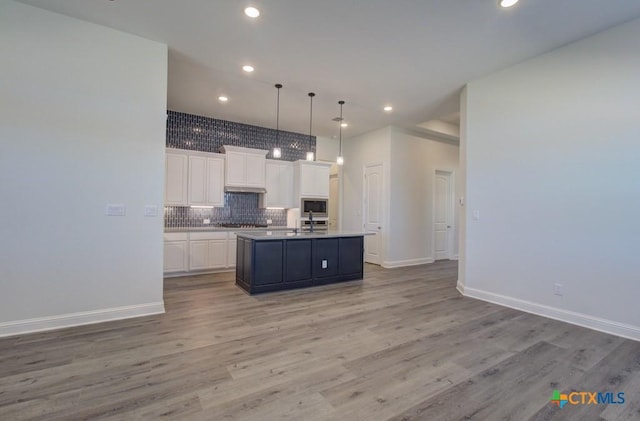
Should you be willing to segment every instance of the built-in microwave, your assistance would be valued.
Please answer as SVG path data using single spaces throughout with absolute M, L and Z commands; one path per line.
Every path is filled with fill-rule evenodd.
M 311 211 L 314 217 L 324 218 L 328 217 L 328 199 L 312 198 L 302 198 L 300 208 L 301 218 L 308 218 Z

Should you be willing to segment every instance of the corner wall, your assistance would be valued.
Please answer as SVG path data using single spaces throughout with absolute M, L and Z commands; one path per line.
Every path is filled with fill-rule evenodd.
M 640 340 L 640 312 L 636 301 L 640 291 L 640 260 L 638 256 L 640 201 L 640 115 L 637 108 L 640 95 L 640 59 L 637 42 L 640 37 L 640 19 L 619 26 L 468 84 L 466 95 L 466 138 L 462 143 L 466 164 L 466 242 L 462 265 L 465 294 L 479 298 L 631 338 Z M 554 295 L 554 284 L 559 284 L 563 295 Z M 479 212 L 479 220 L 470 219 L 473 209 Z
M 163 312 L 162 243 L 163 223 L 162 219 L 167 79 L 167 46 L 141 38 L 11 1 L 0 3 L 0 54 L 3 62 L 0 83 L 0 194 L 2 201 L 0 229 L 0 336 Z M 105 216 L 106 204 L 125 204 L 126 216 Z M 143 217 L 145 205 L 157 206 L 157 216 Z

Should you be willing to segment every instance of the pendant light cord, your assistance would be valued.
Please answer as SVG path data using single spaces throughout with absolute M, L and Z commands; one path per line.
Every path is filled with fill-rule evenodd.
M 340 110 L 339 127 L 339 155 L 342 156 L 342 147 L 341 149 L 342 141 L 342 131 L 343 111 L 343 104 L 346 102 L 342 100 L 338 102 L 340 106 Z
M 313 106 L 313 98 L 315 95 L 315 93 L 311 92 L 307 94 L 310 98 L 310 113 L 309 132 L 309 139 L 311 143 L 312 137 L 312 126 Z
M 282 88 L 282 84 L 276 84 L 275 86 L 277 89 L 277 108 L 276 127 L 276 144 L 279 145 L 279 107 L 280 89 Z

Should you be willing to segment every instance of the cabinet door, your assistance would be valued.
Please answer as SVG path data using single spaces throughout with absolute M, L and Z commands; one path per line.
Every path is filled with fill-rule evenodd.
M 363 237 L 347 237 L 345 238 L 339 238 L 339 243 L 338 247 L 339 251 L 338 262 L 338 275 L 362 274 L 363 270 Z
M 315 192 L 315 166 L 300 164 L 300 181 L 299 179 L 300 186 L 300 197 L 313 197 Z
M 254 277 L 252 281 L 252 286 L 256 286 L 263 285 L 281 283 L 283 282 L 283 240 L 276 241 L 254 241 L 254 253 L 251 264 L 254 270 Z M 245 265 L 247 263 L 245 259 Z
M 209 268 L 222 268 L 226 267 L 227 259 L 227 240 L 209 240 L 209 247 L 208 251 L 209 255 Z
M 227 243 L 227 267 L 235 267 L 236 265 L 237 247 L 237 240 L 235 239 L 230 239 Z
M 286 269 L 286 277 L 285 282 L 311 281 L 312 277 L 312 239 L 297 239 L 295 240 L 289 240 L 285 241 L 286 249 L 286 261 L 285 265 Z
M 187 191 L 188 175 L 187 171 L 188 165 L 188 158 L 186 154 L 165 153 L 165 194 L 164 203 L 167 205 L 186 205 L 188 200 L 187 195 Z
M 226 152 L 226 177 L 225 184 L 230 185 L 238 186 L 242 186 L 246 185 L 245 169 L 246 163 L 245 155 L 241 153 L 233 152 Z
M 191 270 L 196 270 L 207 269 L 209 266 L 208 244 L 208 240 L 199 240 L 197 241 L 190 241 L 189 246 L 190 263 L 189 268 Z
M 189 156 L 189 179 L 188 183 L 189 193 L 189 205 L 207 205 L 207 188 L 206 184 L 207 168 L 207 158 L 199 156 Z
M 180 272 L 187 271 L 187 241 L 164 241 L 164 254 L 163 258 L 164 262 L 164 272 L 168 273 L 171 272 Z
M 281 204 L 280 207 L 290 208 L 294 207 L 293 194 L 293 165 L 283 165 L 280 169 L 280 192 L 279 196 Z
M 252 187 L 265 187 L 265 157 L 260 155 L 246 154 L 245 157 L 246 185 Z
M 220 207 L 224 206 L 224 158 L 207 158 L 207 165 L 206 169 L 207 173 L 206 185 L 207 193 L 207 205 Z
M 265 172 L 266 176 L 265 181 L 265 186 L 267 191 L 265 194 L 265 207 L 280 207 L 280 178 L 281 166 L 279 163 L 267 162 L 265 166 Z
M 316 166 L 314 169 L 314 190 L 315 196 L 320 197 L 329 197 L 329 191 L 330 181 L 329 168 L 324 166 Z

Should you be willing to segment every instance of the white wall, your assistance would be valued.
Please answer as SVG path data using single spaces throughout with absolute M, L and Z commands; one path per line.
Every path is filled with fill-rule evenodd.
M 11 1 L 0 3 L 0 54 L 2 61 L 0 84 L 0 213 L 0 335 L 10 334 L 159 312 L 163 312 L 162 245 L 163 222 L 162 216 L 166 112 L 167 46 L 134 36 Z M 105 216 L 106 203 L 126 204 L 126 217 Z M 143 217 L 143 206 L 158 205 L 158 217 Z
M 459 137 L 460 135 L 460 127 L 454 124 L 439 120 L 431 120 L 417 125 L 420 127 L 452 136 Z
M 452 172 L 455 180 L 458 171 L 459 151 L 458 145 L 430 139 L 406 132 L 398 128 L 393 128 L 391 132 L 390 200 L 389 237 L 387 260 L 382 264 L 387 267 L 429 263 L 434 261 L 433 199 L 434 195 L 435 171 L 440 170 Z M 456 225 L 454 222 L 454 252 L 457 256 L 457 240 Z
M 316 160 L 320 161 L 335 162 L 338 155 L 339 147 L 338 140 L 330 138 L 318 136 L 316 138 Z
M 640 94 L 640 56 L 637 43 L 640 38 L 640 19 L 628 23 L 468 84 L 466 103 L 466 141 L 462 143 L 466 161 L 466 216 L 465 293 L 471 295 L 626 336 L 640 339 L 640 312 L 637 301 L 640 296 L 640 260 L 638 256 L 640 201 L 640 116 L 638 105 Z M 563 284 L 564 296 L 553 295 L 554 282 Z M 471 210 L 480 211 L 480 221 L 470 220 Z

